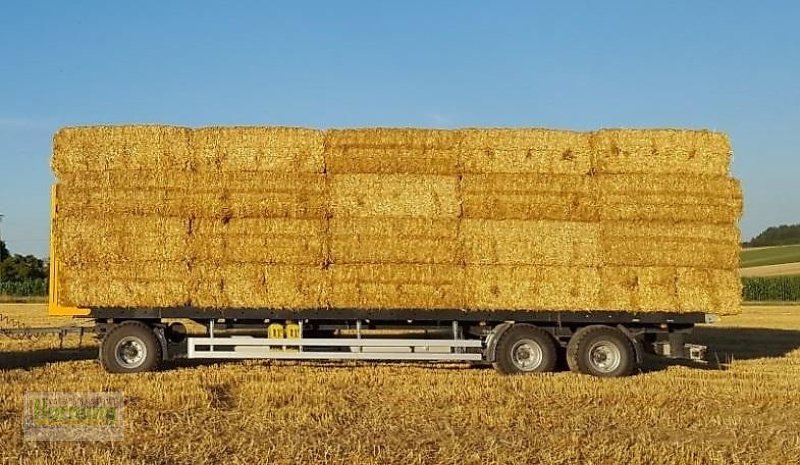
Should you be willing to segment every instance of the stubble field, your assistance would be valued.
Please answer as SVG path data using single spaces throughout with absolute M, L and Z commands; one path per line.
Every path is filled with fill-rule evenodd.
M 593 463 L 598 464 L 795 463 L 800 454 L 800 316 L 797 307 L 746 307 L 743 314 L 697 330 L 694 339 L 710 346 L 709 366 L 686 366 L 650 360 L 642 373 L 626 379 L 602 380 L 565 372 L 538 376 L 504 377 L 489 369 L 461 365 L 232 362 L 210 363 L 171 362 L 163 372 L 129 376 L 107 375 L 94 359 L 96 347 L 92 341 L 78 349 L 76 339 L 67 339 L 65 350 L 58 350 L 58 337 L 19 340 L 0 336 L 0 461 L 10 463 L 343 463 L 352 464 L 405 463 Z M 51 443 L 23 441 L 22 399 L 25 392 L 119 391 L 125 394 L 124 440 L 113 443 Z M 68 323 L 44 318 L 44 305 L 0 305 L 0 313 L 34 326 Z

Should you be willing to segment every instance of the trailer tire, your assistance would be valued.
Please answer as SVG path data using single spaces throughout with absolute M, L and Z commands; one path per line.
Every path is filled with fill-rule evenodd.
M 552 336 L 545 331 L 532 325 L 526 324 L 515 324 L 503 332 L 497 343 L 493 365 L 496 370 L 504 374 L 535 373 L 552 372 L 555 368 L 557 361 L 556 345 Z
M 567 348 L 567 361 L 571 370 L 585 374 L 601 377 L 617 377 L 628 376 L 634 373 L 637 365 L 635 348 L 628 336 L 618 329 L 607 326 L 598 325 L 582 328 L 576 332 L 569 342 Z
M 150 326 L 138 321 L 126 321 L 112 326 L 105 335 L 101 343 L 100 354 L 100 361 L 105 370 L 111 373 L 138 373 L 156 370 L 159 366 L 163 356 L 161 345 L 154 331 Z

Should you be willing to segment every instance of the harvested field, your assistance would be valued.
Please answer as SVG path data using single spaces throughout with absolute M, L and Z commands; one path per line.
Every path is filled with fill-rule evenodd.
M 4 399 L 0 419 L 0 463 L 154 463 L 168 458 L 174 464 L 218 463 L 235 457 L 243 463 L 402 463 L 413 464 L 476 463 L 561 464 L 565 463 L 634 464 L 794 463 L 800 451 L 800 307 L 745 307 L 741 315 L 724 318 L 721 324 L 700 327 L 692 339 L 710 346 L 712 360 L 722 361 L 703 367 L 646 362 L 644 372 L 631 378 L 599 379 L 565 372 L 534 376 L 502 376 L 489 369 L 450 364 L 287 363 L 281 362 L 207 363 L 173 362 L 165 372 L 121 376 L 106 374 L 94 359 L 96 347 L 78 349 L 76 340 L 68 339 L 66 351 L 58 351 L 58 338 L 43 337 L 33 341 L 0 338 L 0 398 Z M 121 391 L 125 397 L 125 437 L 119 443 L 39 443 L 22 441 L 21 417 L 24 392 Z M 45 306 L 0 307 L 0 311 L 41 322 Z
M 748 267 L 740 269 L 740 275 L 743 277 L 764 277 L 771 276 L 794 275 L 800 275 L 800 263 L 782 263 L 784 264 L 769 265 Z

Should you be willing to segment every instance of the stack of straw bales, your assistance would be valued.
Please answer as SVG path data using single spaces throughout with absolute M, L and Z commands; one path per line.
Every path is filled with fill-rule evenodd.
M 330 190 L 330 230 L 331 290 L 329 304 L 333 307 L 356 308 L 463 308 L 463 270 L 459 240 L 459 231 L 461 212 L 457 142 L 457 133 L 450 131 L 411 129 L 360 129 L 329 131 L 326 138 L 325 151 Z
M 134 306 L 222 308 L 363 308 L 674 311 L 737 312 L 739 299 L 737 222 L 741 212 L 741 190 L 729 173 L 730 148 L 724 135 L 702 131 L 656 130 L 605 130 L 589 133 L 534 129 L 469 129 L 465 130 L 367 129 L 318 131 L 292 128 L 187 128 L 132 126 L 64 129 L 55 136 L 53 167 L 58 177 L 59 213 L 54 224 L 62 304 L 85 306 Z

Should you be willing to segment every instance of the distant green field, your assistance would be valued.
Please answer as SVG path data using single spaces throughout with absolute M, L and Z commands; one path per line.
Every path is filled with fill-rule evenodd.
M 750 249 L 743 249 L 741 253 L 741 268 L 758 266 L 771 265 L 789 263 L 800 262 L 800 245 L 793 245 L 789 246 L 784 246 Z

